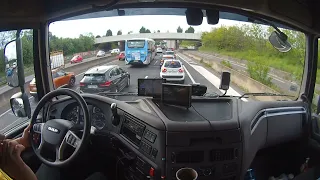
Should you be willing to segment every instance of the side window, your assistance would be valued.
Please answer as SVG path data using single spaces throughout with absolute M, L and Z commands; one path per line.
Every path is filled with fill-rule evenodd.
M 115 69 L 113 69 L 111 70 L 109 75 L 111 76 L 109 77 L 112 77 L 116 75 L 115 73 Z
M 57 73 L 59 77 L 64 76 L 66 74 L 62 71 L 58 71 Z
M 58 77 L 59 77 L 58 73 L 54 72 L 56 73 L 52 73 L 52 78 L 54 79 Z
M 114 69 L 115 73 L 116 76 L 121 74 L 119 68 L 116 68 Z
M 121 68 L 119 68 L 121 74 L 123 73 L 127 73 Z

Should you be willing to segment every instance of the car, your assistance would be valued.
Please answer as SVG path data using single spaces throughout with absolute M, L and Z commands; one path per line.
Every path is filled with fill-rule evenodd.
M 160 61 L 160 65 L 159 63 L 160 67 L 160 69 L 163 64 L 165 60 L 171 60 L 175 59 L 174 55 L 163 55 Z
M 66 72 L 60 69 L 55 69 L 51 71 L 52 73 L 53 83 L 55 88 L 58 88 L 62 86 L 67 84 L 70 88 L 75 86 L 76 78 L 74 72 Z M 37 92 L 36 81 L 34 77 L 30 82 L 29 85 L 29 91 L 30 95 L 36 98 L 37 96 Z
M 100 66 L 94 67 L 86 71 L 81 81 L 80 82 L 80 91 L 84 93 L 89 93 L 110 92 L 118 92 L 122 91 L 125 87 L 129 87 L 130 85 L 130 74 L 126 71 L 116 65 L 107 65 L 103 66 Z
M 184 83 L 185 78 L 185 74 L 183 65 L 181 61 L 173 59 L 174 60 L 165 60 L 161 68 L 160 75 L 161 78 L 166 79 L 166 81 L 177 81 L 181 83 Z
M 120 53 L 120 49 L 112 49 L 111 52 L 111 54 L 119 54 Z
M 97 57 L 102 57 L 106 55 L 107 54 L 103 51 L 102 50 L 98 51 L 98 52 L 96 56 Z
M 76 63 L 82 62 L 83 61 L 83 57 L 80 55 L 75 55 L 70 61 L 71 64 Z
M 167 55 L 173 55 L 176 60 L 176 55 L 174 51 L 168 50 L 167 51 L 166 50 L 164 54 Z
M 163 53 L 163 49 L 160 47 L 159 46 L 156 50 L 156 53 Z
M 167 51 L 174 51 L 174 48 L 167 48 Z
M 123 51 L 122 53 L 121 51 L 118 57 L 119 61 L 121 60 L 125 60 L 125 52 Z

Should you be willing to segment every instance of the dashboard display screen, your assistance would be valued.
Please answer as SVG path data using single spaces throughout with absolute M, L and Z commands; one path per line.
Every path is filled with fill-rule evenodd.
M 138 96 L 144 96 L 161 97 L 162 89 L 162 83 L 164 83 L 167 81 L 164 79 L 138 79 Z
M 192 86 L 190 85 L 171 84 L 168 83 L 163 83 L 162 86 L 162 102 L 166 104 L 176 105 L 186 107 L 188 108 L 191 107 L 191 102 Z

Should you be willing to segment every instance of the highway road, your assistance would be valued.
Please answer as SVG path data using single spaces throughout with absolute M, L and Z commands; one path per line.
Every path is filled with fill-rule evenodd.
M 218 89 L 220 82 L 219 75 L 207 68 L 197 63 L 186 56 L 182 54 L 178 53 L 178 57 L 183 63 L 185 70 L 186 75 L 185 80 L 185 84 L 202 84 L 207 86 L 208 88 L 207 92 L 222 94 L 222 91 Z M 115 58 L 104 64 L 107 65 L 118 65 L 122 68 L 130 73 L 131 79 L 130 86 L 122 91 L 127 92 L 137 92 L 137 78 L 160 78 L 160 70 L 159 66 L 160 60 L 160 55 L 157 55 L 155 59 L 151 63 L 149 66 L 139 67 L 133 67 L 129 65 L 125 65 L 124 61 L 119 61 L 115 59 Z M 0 134 L 2 130 L 4 132 L 14 125 L 27 121 L 27 118 L 18 118 L 12 114 L 11 109 L 6 109 L 0 116 Z M 72 89 L 76 90 L 78 93 L 80 88 L 79 83 L 85 71 L 76 72 L 76 81 L 75 85 Z M 243 93 L 241 90 L 235 87 L 230 87 L 230 88 L 227 94 L 237 96 Z M 30 97 L 30 102 L 33 110 L 36 107 L 37 103 L 34 98 Z M 90 67 L 85 68 L 89 69 Z
M 223 61 L 227 61 L 231 63 L 232 68 L 238 71 L 242 72 L 247 73 L 247 66 L 245 62 L 244 61 L 240 62 L 220 57 L 215 56 L 212 54 L 196 51 L 187 51 L 187 53 L 200 57 L 205 58 L 205 59 L 215 61 L 219 63 Z M 292 86 L 296 86 L 299 91 L 300 88 L 298 84 L 300 84 L 300 82 L 297 82 L 289 81 L 285 79 L 284 78 L 271 73 L 268 73 L 269 77 L 273 78 L 271 79 L 272 83 L 278 87 L 281 91 L 286 92 L 290 92 L 290 87 Z

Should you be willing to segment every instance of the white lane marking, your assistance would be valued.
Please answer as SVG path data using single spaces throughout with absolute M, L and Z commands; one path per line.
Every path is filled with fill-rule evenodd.
M 86 72 L 81 73 L 74 76 L 77 77 L 84 74 Z
M 193 68 L 197 71 L 203 76 L 212 84 L 217 88 L 223 93 L 224 93 L 224 90 L 220 90 L 219 88 L 220 84 L 220 78 L 217 77 L 210 72 L 208 70 L 201 66 L 197 65 L 190 64 L 190 63 L 182 58 L 182 56 L 178 55 L 179 57 L 187 63 Z M 231 87 L 229 87 L 229 90 L 228 90 L 226 95 L 237 96 L 241 96 L 240 94 Z M 248 101 L 249 100 L 243 99 L 241 100 L 246 101 Z
M 149 76 L 145 76 L 145 79 L 149 78 L 147 77 Z
M 184 69 L 190 78 L 193 84 L 199 84 L 195 82 L 195 81 L 185 66 L 183 64 Z
M 8 110 L 1 114 L 0 117 L 1 117 L 6 114 L 13 109 L 8 109 Z
M 154 64 L 155 66 L 158 61 L 157 59 L 155 63 Z

